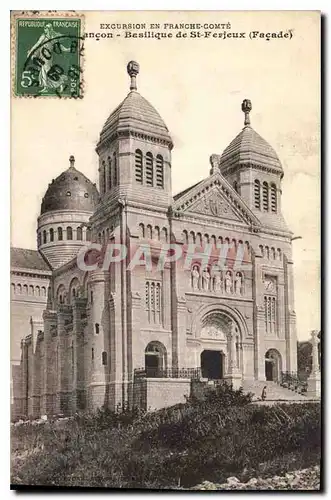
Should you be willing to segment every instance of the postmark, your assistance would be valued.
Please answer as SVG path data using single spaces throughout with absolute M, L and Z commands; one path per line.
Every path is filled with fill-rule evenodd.
M 84 51 L 84 40 L 82 34 L 82 16 L 59 17 L 55 12 L 53 16 L 16 16 L 14 20 L 15 42 L 14 87 L 14 95 L 21 97 L 52 97 L 81 98 L 83 94 L 83 67 L 82 63 Z

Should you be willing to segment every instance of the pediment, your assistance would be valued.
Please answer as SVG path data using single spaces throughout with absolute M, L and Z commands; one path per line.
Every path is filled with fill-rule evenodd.
M 260 222 L 238 194 L 220 173 L 217 172 L 191 189 L 187 190 L 183 195 L 177 198 L 173 206 L 173 212 L 178 216 L 186 214 L 189 215 L 206 216 L 212 219 L 219 219 L 232 221 L 247 224 L 251 226 L 260 226 Z

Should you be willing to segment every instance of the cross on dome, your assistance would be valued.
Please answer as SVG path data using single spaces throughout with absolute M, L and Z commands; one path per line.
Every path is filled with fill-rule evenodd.
M 244 99 L 242 103 L 242 111 L 243 111 L 245 115 L 245 119 L 244 124 L 246 126 L 250 126 L 250 118 L 249 114 L 252 109 L 252 105 L 250 100 L 248 99 Z
M 138 63 L 134 61 L 130 61 L 127 66 L 127 71 L 130 77 L 131 77 L 130 90 L 131 91 L 135 91 L 137 90 L 136 77 L 139 72 L 139 65 Z

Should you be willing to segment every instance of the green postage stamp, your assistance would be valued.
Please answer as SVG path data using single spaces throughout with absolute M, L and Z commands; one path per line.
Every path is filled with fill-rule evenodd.
M 13 27 L 15 44 L 14 59 L 14 95 L 22 97 L 56 96 L 61 97 L 81 98 L 83 93 L 82 57 L 83 55 L 82 16 L 67 16 L 60 17 L 56 12 L 54 16 L 39 17 L 19 15 L 13 17 Z

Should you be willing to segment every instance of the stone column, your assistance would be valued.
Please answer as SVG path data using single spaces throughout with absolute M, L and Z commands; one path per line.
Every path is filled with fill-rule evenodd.
M 32 343 L 31 348 L 31 369 L 32 373 L 31 380 L 31 389 L 32 411 L 32 416 L 35 418 L 40 417 L 40 411 L 41 393 L 42 389 L 40 385 L 40 372 L 41 368 L 40 349 L 38 343 L 38 332 L 43 330 L 43 321 L 36 321 L 31 318 L 30 320 L 31 326 Z
M 316 398 L 320 398 L 321 394 L 321 376 L 319 367 L 318 350 L 318 337 L 317 339 L 318 331 L 314 329 L 311 334 L 312 340 L 312 370 L 308 380 L 307 397 Z
M 56 312 L 54 311 L 45 310 L 43 314 L 44 326 L 44 363 L 43 367 L 44 373 L 44 386 L 42 389 L 41 415 L 52 415 L 55 411 L 53 382 L 55 363 L 54 357 L 52 351 L 52 327 L 57 328 L 57 319 Z
M 87 315 L 86 311 L 87 305 L 87 299 L 82 297 L 76 297 L 73 302 L 73 332 L 72 336 L 73 346 L 72 388 L 71 403 L 71 410 L 73 414 L 78 410 L 82 410 L 86 408 L 87 403 L 86 398 L 86 388 L 87 373 L 85 373 L 86 365 L 84 342 L 84 327 L 86 323 L 86 319 Z
M 71 388 L 69 382 L 71 379 L 72 366 L 71 359 L 70 332 L 66 332 L 66 325 L 72 324 L 72 306 L 63 304 L 59 306 L 57 317 L 57 366 L 57 387 L 56 408 L 56 412 L 68 415 L 70 414 L 71 406 L 70 402 L 71 396 Z
M 27 343 L 25 339 L 24 338 L 21 342 L 22 356 L 22 360 L 21 364 L 22 370 L 22 394 L 21 392 L 22 398 L 22 414 L 27 417 L 28 417 L 28 347 Z
M 240 370 L 237 366 L 236 353 L 236 336 L 237 338 L 236 326 L 233 321 L 231 324 L 231 329 L 229 347 L 229 358 L 228 373 L 223 377 L 232 385 L 233 389 L 239 389 L 242 385 L 242 374 Z

